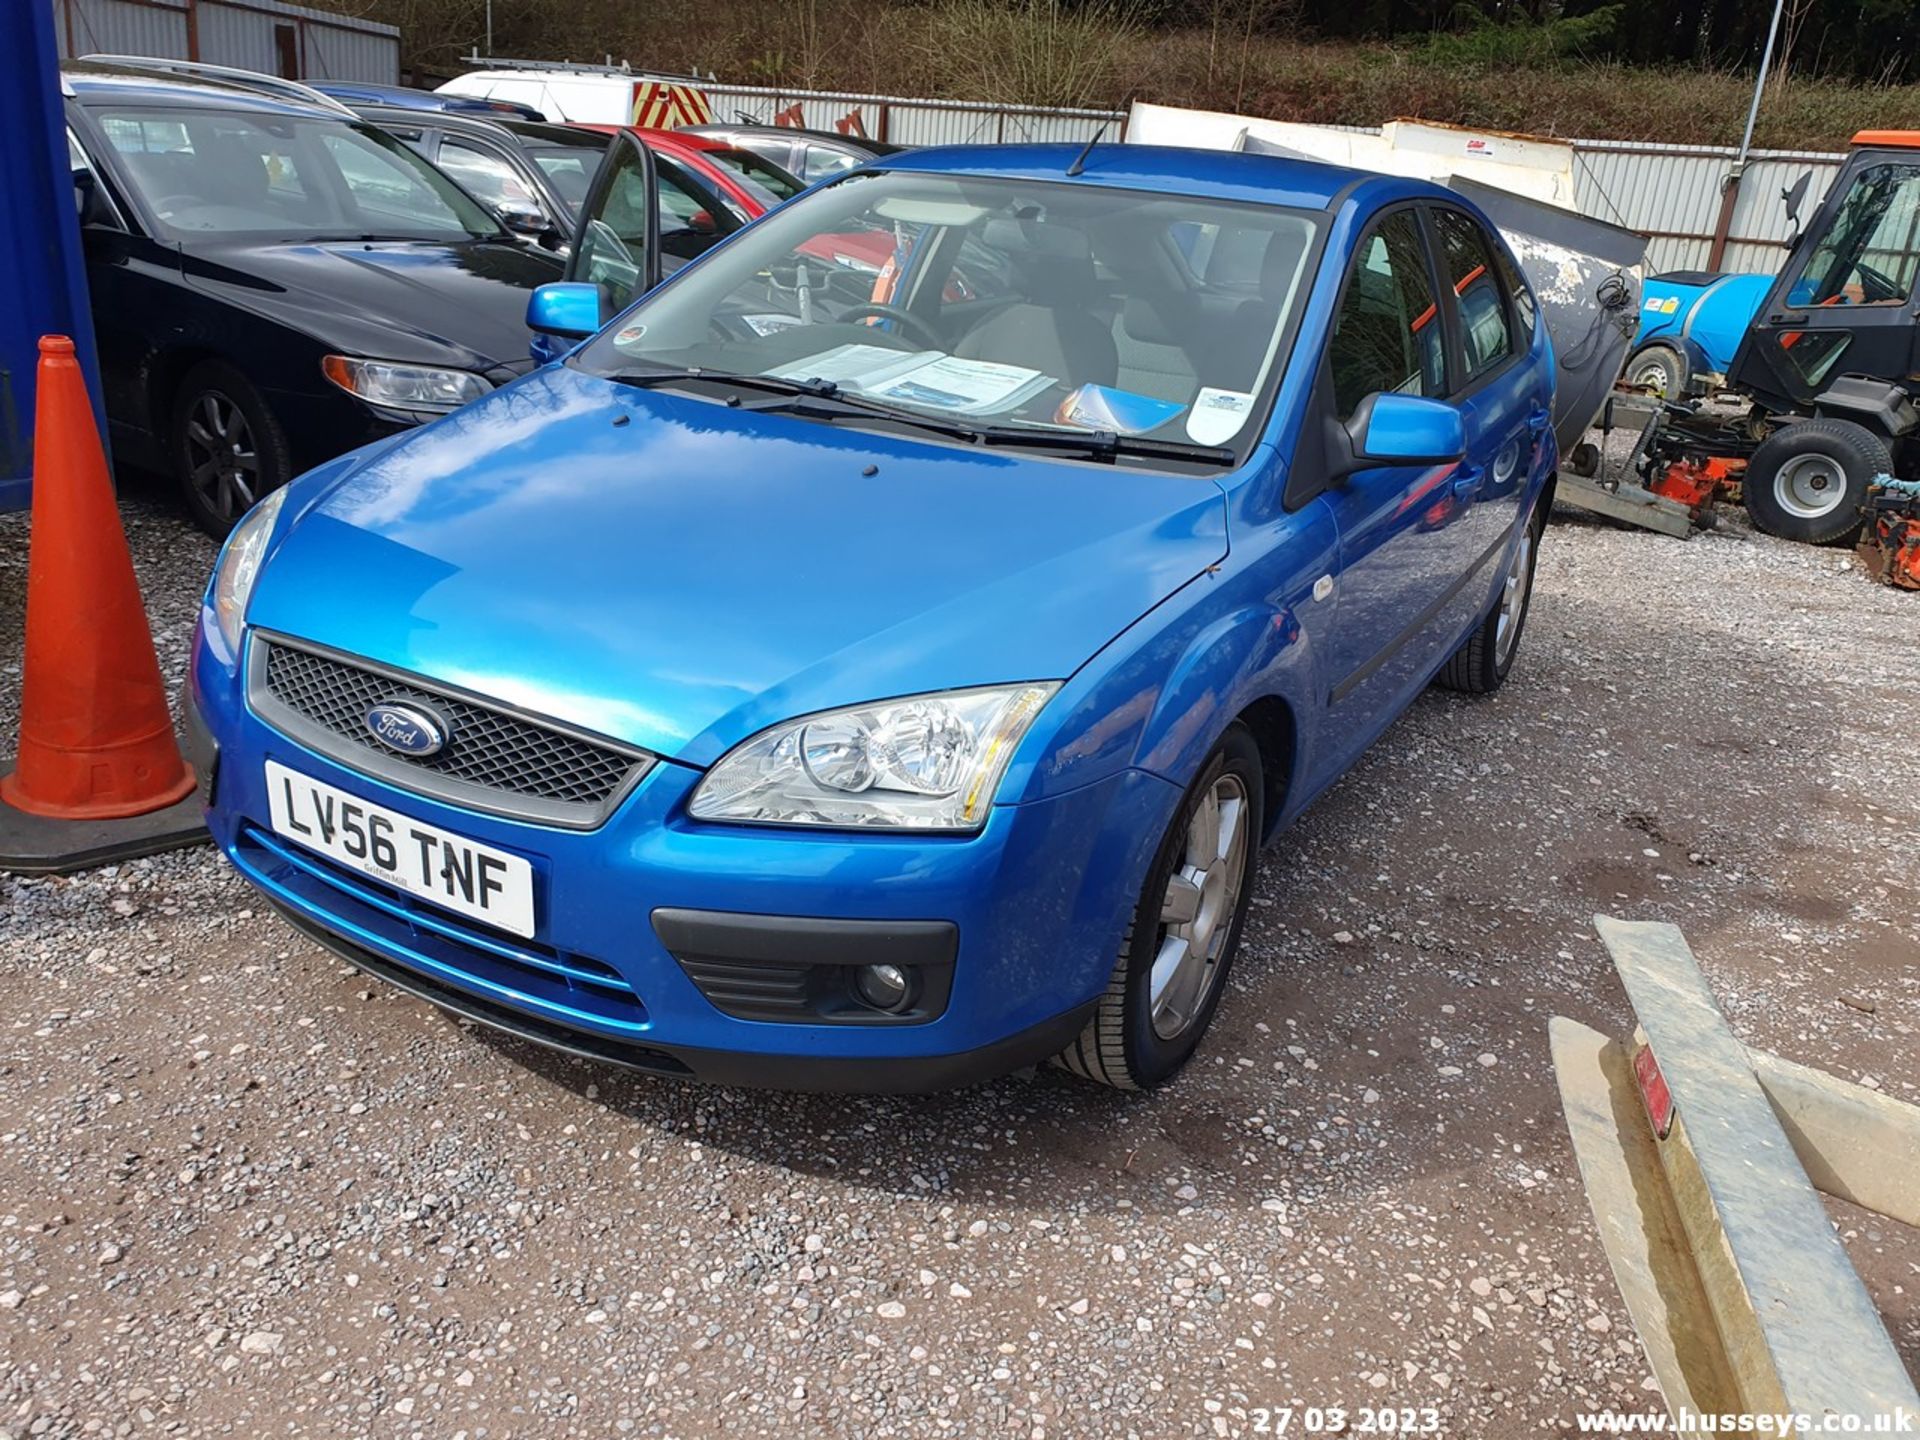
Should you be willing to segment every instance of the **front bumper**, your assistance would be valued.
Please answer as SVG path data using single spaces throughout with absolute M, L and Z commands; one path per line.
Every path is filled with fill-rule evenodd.
M 762 829 L 691 822 L 684 809 L 701 772 L 666 760 L 655 765 L 600 828 L 580 832 L 464 809 L 376 779 L 302 747 L 251 712 L 237 671 L 203 613 L 189 696 L 220 762 L 208 819 L 216 843 L 297 929 L 353 963 L 454 1012 L 580 1055 L 703 1080 L 798 1089 L 925 1090 L 970 1083 L 1047 1058 L 1074 1039 L 1103 990 L 1149 859 L 1179 796 L 1169 783 L 1137 769 L 1032 804 L 996 806 L 981 833 L 967 838 Z M 269 759 L 412 818 L 525 857 L 534 869 L 536 934 L 523 941 L 370 882 L 272 833 L 264 767 Z M 890 1020 L 870 1014 L 782 1018 L 728 1001 L 689 963 L 682 934 L 687 913 L 740 922 L 717 931 L 790 933 L 798 955 L 860 964 L 882 955 L 862 937 L 875 931 L 913 939 L 909 959 L 926 964 L 939 934 L 951 958 L 936 1005 Z

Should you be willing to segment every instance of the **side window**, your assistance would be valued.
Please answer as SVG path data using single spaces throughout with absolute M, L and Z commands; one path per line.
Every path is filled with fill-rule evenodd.
M 439 167 L 471 194 L 501 215 L 534 216 L 541 220 L 549 219 L 538 197 L 522 177 L 504 158 L 452 136 L 442 140 L 438 159 Z
M 1496 265 L 1509 298 L 1518 333 L 1518 343 L 1521 350 L 1530 348 L 1536 332 L 1537 320 L 1537 302 L 1518 267 L 1504 245 L 1495 244 L 1494 249 Z
M 588 222 L 568 264 L 567 278 L 598 285 L 603 298 L 603 315 L 610 315 L 625 307 L 640 290 L 647 234 L 649 201 L 641 159 L 631 143 L 621 145 L 611 162 L 613 168 L 599 197 L 599 209 L 588 214 Z
M 853 157 L 843 152 L 816 145 L 806 145 L 803 152 L 801 176 L 809 185 L 820 180 L 855 168 L 858 163 Z
M 1340 419 L 1349 419 L 1366 396 L 1385 391 L 1440 398 L 1446 393 L 1443 347 L 1423 238 L 1413 211 L 1399 211 L 1378 222 L 1361 241 L 1348 276 L 1328 353 Z
M 1494 249 L 1480 224 L 1462 212 L 1438 207 L 1433 213 L 1441 244 L 1442 272 L 1455 295 L 1460 316 L 1466 373 L 1461 379 L 1464 386 L 1492 369 L 1515 351 L 1503 296 L 1504 282 L 1495 266 Z
M 687 177 L 686 172 L 671 161 L 656 156 L 658 183 L 658 220 L 663 262 L 669 269 L 699 256 L 724 234 L 738 227 L 724 209 L 703 199 L 701 189 Z

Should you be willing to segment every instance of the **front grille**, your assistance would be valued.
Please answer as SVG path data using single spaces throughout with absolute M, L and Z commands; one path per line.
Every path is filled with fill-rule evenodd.
M 263 716 L 330 757 L 414 789 L 501 813 L 574 826 L 596 825 L 650 765 L 652 757 L 484 702 L 423 680 L 256 635 L 250 665 L 255 706 Z M 426 758 L 408 757 L 385 747 L 367 730 L 366 715 L 372 705 L 397 702 L 426 704 L 449 722 L 450 738 L 443 751 Z

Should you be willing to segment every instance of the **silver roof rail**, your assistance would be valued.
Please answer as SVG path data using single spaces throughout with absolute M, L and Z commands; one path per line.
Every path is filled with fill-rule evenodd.
M 307 104 L 351 118 L 357 118 L 352 110 L 336 99 L 300 82 L 249 70 L 209 63 L 168 58 L 95 53 L 80 57 L 82 61 L 218 81 L 275 98 Z

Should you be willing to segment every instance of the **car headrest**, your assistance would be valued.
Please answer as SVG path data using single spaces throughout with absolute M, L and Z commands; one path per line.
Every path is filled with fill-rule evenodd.
M 1043 304 L 1058 298 L 1059 291 L 1080 291 L 1090 287 L 1095 279 L 1091 248 L 1084 232 L 1059 224 L 996 216 L 981 225 L 981 242 L 1005 255 L 1016 272 L 1028 297 Z
M 1263 298 L 1276 304 L 1283 303 L 1296 282 L 1306 242 L 1305 236 L 1276 230 L 1269 239 L 1261 270 L 1260 289 Z
M 1143 296 L 1133 295 L 1125 301 L 1121 315 L 1122 328 L 1130 339 L 1143 343 L 1176 346 L 1182 343 L 1164 307 Z

